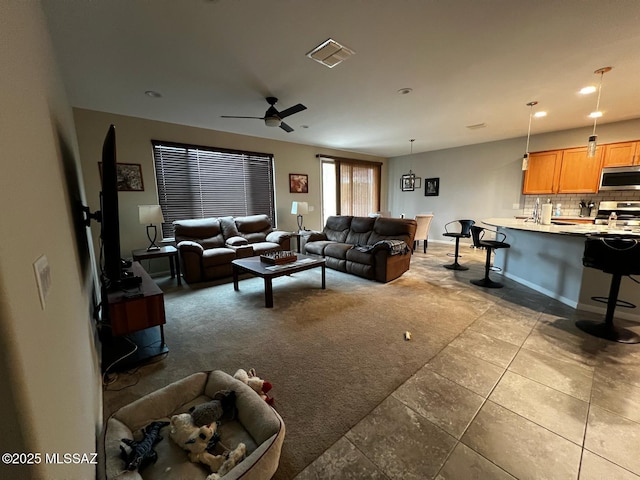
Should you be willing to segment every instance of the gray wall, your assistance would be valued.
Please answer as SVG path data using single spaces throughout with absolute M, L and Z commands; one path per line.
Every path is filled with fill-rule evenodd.
M 2 1 L 0 5 L 0 106 L 0 143 L 2 150 L 0 184 L 0 395 L 1 420 L 0 452 L 87 453 L 98 451 L 97 441 L 102 425 L 101 380 L 92 311 L 95 278 L 88 230 L 77 223 L 74 206 L 84 198 L 73 117 L 56 65 L 45 20 L 39 3 L 34 1 Z M 45 464 L 43 457 L 41 465 L 30 466 L 0 465 L 0 478 L 87 479 L 95 477 L 96 465 L 65 465 Z M 33 267 L 34 261 L 44 254 L 48 259 L 51 275 L 51 285 L 45 308 L 41 308 Z
M 524 213 L 525 198 L 522 194 L 522 179 L 521 160 L 526 144 L 526 137 L 390 158 L 389 163 L 389 206 L 393 217 L 402 214 L 410 218 L 420 213 L 434 212 L 434 216 L 428 238 L 433 241 L 450 241 L 442 236 L 445 223 L 456 219 L 469 218 L 477 221 L 491 217 L 511 217 Z M 531 136 L 530 152 L 584 146 L 593 128 L 583 128 Z M 640 139 L 640 119 L 599 125 L 597 131 L 599 144 Z M 413 192 L 403 192 L 400 188 L 400 177 L 411 170 L 422 179 L 422 188 Z M 440 195 L 436 197 L 424 196 L 424 178 L 440 177 Z M 552 201 L 569 203 L 570 195 L 555 195 Z

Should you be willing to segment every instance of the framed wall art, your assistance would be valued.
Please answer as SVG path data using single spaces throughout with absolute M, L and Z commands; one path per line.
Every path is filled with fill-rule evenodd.
M 117 187 L 118 191 L 144 191 L 143 176 L 142 178 L 141 164 L 117 163 Z M 101 179 L 102 177 L 102 162 L 99 162 L 99 168 Z
M 308 193 L 308 174 L 289 174 L 290 193 Z
M 439 194 L 439 178 L 427 178 L 429 179 L 425 179 L 425 196 L 438 196 Z

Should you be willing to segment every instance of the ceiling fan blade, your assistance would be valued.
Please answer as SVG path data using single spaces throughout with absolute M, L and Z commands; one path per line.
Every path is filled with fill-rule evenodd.
M 288 133 L 290 133 L 294 131 L 294 129 L 290 127 L 290 126 L 283 122 L 281 122 L 280 127 L 280 128 L 284 130 Z
M 301 104 L 297 104 L 278 113 L 278 116 L 282 119 L 289 116 L 299 112 L 307 109 L 307 107 Z
M 264 120 L 264 117 L 260 117 L 244 116 L 231 116 L 221 115 L 221 118 L 235 118 L 254 119 L 259 119 Z

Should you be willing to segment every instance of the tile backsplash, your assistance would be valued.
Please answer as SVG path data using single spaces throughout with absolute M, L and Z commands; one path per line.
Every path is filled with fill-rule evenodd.
M 567 194 L 545 195 L 523 195 L 524 203 L 524 208 L 522 214 L 527 215 L 531 214 L 537 198 L 539 198 L 541 203 L 546 203 L 549 198 L 554 206 L 553 212 L 555 217 L 555 207 L 559 202 L 561 205 L 561 216 L 579 216 L 580 212 L 579 202 L 584 200 L 586 202 L 593 202 L 595 205 L 591 212 L 591 217 L 596 215 L 600 201 L 640 201 L 640 191 L 608 191 L 595 194 Z

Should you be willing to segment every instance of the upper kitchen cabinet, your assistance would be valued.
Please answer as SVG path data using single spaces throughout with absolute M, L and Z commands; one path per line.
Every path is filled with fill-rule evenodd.
M 524 176 L 523 190 L 523 194 L 549 194 L 556 193 L 562 158 L 562 150 L 529 153 L 529 164 Z
M 598 190 L 602 165 L 602 148 L 597 148 L 596 155 L 592 158 L 587 157 L 587 147 L 581 147 L 579 148 L 567 149 L 563 151 L 561 169 L 558 185 L 557 193 L 596 193 Z
M 603 167 L 636 165 L 640 164 L 640 141 L 635 141 L 633 142 L 624 142 L 608 144 L 604 145 L 604 154 Z
M 540 195 L 562 193 L 597 193 L 602 163 L 602 148 L 598 147 L 595 158 L 588 158 L 586 146 L 570 149 L 531 153 L 529 157 L 529 168 L 525 173 L 523 187 L 523 194 L 536 194 Z

